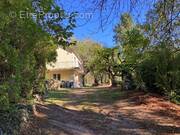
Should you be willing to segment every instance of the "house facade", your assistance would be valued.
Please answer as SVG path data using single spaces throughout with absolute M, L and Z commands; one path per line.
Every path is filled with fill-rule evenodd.
M 46 72 L 46 78 L 49 80 L 55 80 L 57 82 L 65 82 L 71 83 L 71 86 L 69 87 L 76 87 L 74 88 L 81 87 L 82 85 L 82 79 L 81 77 L 83 73 L 83 67 L 82 63 L 78 57 L 72 52 L 67 51 L 61 48 L 58 48 L 57 51 L 57 55 L 56 62 L 50 63 L 49 62 L 46 66 L 47 71 Z

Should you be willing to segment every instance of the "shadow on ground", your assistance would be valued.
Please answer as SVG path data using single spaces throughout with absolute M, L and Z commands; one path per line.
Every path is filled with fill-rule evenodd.
M 142 120 L 131 117 L 128 117 L 120 113 L 119 113 L 117 117 L 112 117 L 98 113 L 97 113 L 90 111 L 77 111 L 64 108 L 54 104 L 43 105 L 41 104 L 37 104 L 38 119 L 41 130 L 42 135 L 43 134 L 47 134 L 60 135 L 93 135 L 141 135 L 150 134 L 155 135 L 155 134 L 159 135 L 160 134 L 180 134 L 180 128 L 173 126 L 169 126 L 165 125 L 163 126 L 156 123 L 147 119 Z M 42 115 L 45 117 L 40 117 L 40 115 Z
M 130 92 L 128 93 L 125 91 L 121 91 L 120 88 L 112 88 L 114 89 L 108 88 L 98 88 L 96 89 L 88 88 L 86 89 L 65 89 L 54 91 L 49 91 L 49 100 L 57 100 L 66 101 L 70 102 L 75 105 L 75 104 L 92 103 L 97 103 L 102 105 L 103 104 L 111 104 L 119 100 L 125 99 Z
M 89 88 L 87 89 L 69 89 L 54 91 L 49 91 L 49 97 L 44 105 L 40 104 L 36 105 L 36 115 L 39 127 L 40 127 L 42 134 L 65 135 L 147 135 L 161 135 L 167 134 L 171 135 L 176 134 L 180 134 L 180 117 L 179 113 L 180 107 L 171 103 L 164 101 L 162 98 L 151 95 L 148 95 L 142 92 L 126 91 L 120 91 L 117 87 L 116 89 L 104 88 Z M 169 112 L 164 113 L 167 109 Z M 78 108 L 79 105 L 82 108 Z

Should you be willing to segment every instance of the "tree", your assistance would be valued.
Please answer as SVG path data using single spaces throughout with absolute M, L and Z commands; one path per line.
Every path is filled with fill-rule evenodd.
M 116 19 L 122 14 L 125 12 L 132 13 L 137 20 L 139 19 L 142 14 L 143 16 L 145 9 L 146 11 L 148 7 L 150 9 L 152 6 L 156 1 L 157 0 L 147 0 L 149 1 L 141 0 L 91 0 L 85 1 L 87 0 L 82 0 L 81 2 L 80 11 L 81 13 L 84 9 L 85 12 L 92 12 L 92 13 L 97 15 L 99 22 L 100 27 L 102 30 L 106 29 L 106 26 L 110 24 L 113 24 L 115 19 Z M 73 7 L 73 5 L 77 4 L 76 1 L 72 1 L 72 6 L 70 7 Z M 139 9 L 143 9 L 144 10 L 139 10 Z M 64 2 L 61 3 L 64 4 Z
M 168 1 L 158 1 L 154 6 L 154 8 L 149 11 L 147 15 L 147 21 L 145 25 L 147 29 L 146 30 L 145 34 L 148 36 L 151 41 L 149 50 L 147 54 L 148 58 L 142 63 L 147 66 L 146 64 L 147 60 L 151 61 L 151 66 L 154 70 L 153 71 L 155 75 L 151 76 L 145 78 L 143 75 L 145 70 L 146 74 L 150 74 L 153 72 L 150 70 L 144 69 L 141 74 L 142 74 L 144 81 L 145 79 L 147 84 L 146 78 L 153 78 L 153 81 L 151 85 L 152 86 L 156 88 L 156 90 L 162 94 L 169 95 L 167 96 L 174 100 L 179 100 L 179 92 L 180 86 L 178 85 L 179 81 L 179 71 L 180 71 L 177 58 L 179 57 L 179 50 L 178 43 L 179 45 L 178 30 L 178 23 L 179 25 L 178 17 L 179 13 L 178 6 L 178 1 L 176 0 L 172 0 Z
M 69 49 L 73 51 L 82 61 L 84 70 L 84 73 L 82 77 L 83 79 L 83 85 L 85 85 L 84 82 L 84 78 L 87 73 L 92 72 L 92 70 L 89 66 L 90 60 L 91 62 L 93 58 L 94 60 L 95 54 L 95 52 L 100 49 L 102 48 L 100 44 L 88 39 L 86 39 L 82 41 L 77 41 L 76 45 L 72 46 L 69 47 Z
M 114 38 L 118 46 L 120 51 L 119 54 L 119 58 L 121 61 L 122 73 L 122 77 L 124 82 L 124 86 L 127 81 L 129 86 L 130 85 L 129 83 L 130 80 L 132 84 L 131 85 L 133 85 L 132 78 L 132 73 L 133 75 L 137 66 L 137 65 L 141 63 L 143 55 L 149 43 L 149 39 L 144 36 L 142 31 L 139 27 L 139 26 L 134 24 L 132 19 L 130 15 L 126 13 L 122 15 L 120 19 L 120 23 L 115 26 L 114 30 L 115 34 Z
M 45 64 L 56 59 L 56 49 L 59 43 L 61 45 L 71 44 L 67 41 L 72 34 L 71 30 L 74 26 L 74 18 L 73 13 L 68 19 L 64 10 L 57 6 L 55 2 L 50 0 L 44 1 L 32 0 L 34 1 L 18 0 L 0 0 L 0 16 L 2 21 L 0 23 L 0 74 L 1 72 L 0 93 L 1 109 L 5 108 L 4 107 L 5 103 L 13 102 L 18 103 L 19 99 L 24 98 L 26 99 L 30 97 L 33 91 L 42 91 L 44 82 Z M 53 14 L 55 13 L 59 13 L 59 17 L 48 17 L 47 14 Z M 37 16 L 31 16 L 30 12 L 36 15 Z M 65 19 L 69 23 L 64 23 Z
M 151 91 L 160 93 L 166 95 L 171 99 L 175 101 L 179 101 L 179 88 L 180 90 L 179 81 L 179 70 L 180 72 L 179 64 L 179 60 L 177 60 L 179 57 L 179 48 L 178 43 L 179 41 L 177 33 L 177 24 L 179 23 L 177 17 L 178 14 L 176 0 L 172 1 L 159 1 L 155 4 L 153 9 L 151 9 L 147 15 L 147 22 L 142 25 L 131 23 L 132 19 L 127 15 L 123 15 L 119 24 L 115 28 L 115 39 L 117 44 L 120 48 L 120 53 L 119 57 L 125 70 L 134 78 L 134 82 L 136 83 L 136 87 L 141 88 L 138 86 L 143 86 L 143 89 L 148 88 L 146 89 Z
M 147 29 L 147 33 L 148 35 L 151 39 L 151 43 L 155 45 L 155 44 L 159 44 L 159 43 L 164 41 L 169 43 L 174 46 L 177 47 L 179 43 L 179 39 L 178 34 L 179 34 L 178 30 L 179 20 L 179 9 L 178 0 L 170 0 L 166 1 L 160 0 L 158 1 L 157 1 L 152 9 L 148 11 L 147 16 L 146 23 Z
M 116 86 L 116 82 L 115 77 L 119 75 L 120 74 L 119 65 L 118 61 L 116 48 L 102 48 L 98 50 L 97 50 L 95 54 L 95 56 L 89 63 L 89 67 L 92 71 L 95 76 L 98 76 L 102 74 L 107 74 L 109 77 L 111 81 L 111 85 L 114 86 Z

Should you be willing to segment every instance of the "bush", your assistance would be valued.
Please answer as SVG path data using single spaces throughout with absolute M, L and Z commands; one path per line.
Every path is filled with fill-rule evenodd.
M 32 108 L 31 106 L 21 105 L 15 105 L 17 106 L 12 106 L 7 110 L 0 110 L 0 128 L 4 134 L 11 135 L 18 135 L 21 129 L 22 127 L 23 129 L 23 124 L 27 122 L 29 119 L 29 114 L 32 113 Z
M 177 48 L 171 48 L 163 44 L 162 45 L 156 46 L 156 47 L 152 49 L 152 51 L 147 53 L 145 58 L 144 59 L 138 67 L 136 72 L 138 72 L 142 80 L 145 84 L 148 90 L 159 93 L 165 95 L 166 95 L 172 100 L 178 101 L 180 96 L 180 60 L 179 62 L 180 57 L 180 53 L 178 52 L 174 53 L 176 49 Z
M 4 85 L 0 85 L 0 112 L 1 110 L 5 110 L 9 109 L 9 99 L 7 90 L 7 86 L 5 83 Z
M 9 105 L 8 94 L 6 93 L 4 93 L 0 95 L 0 110 L 5 110 L 9 109 Z
M 173 90 L 169 95 L 170 100 L 178 104 L 180 104 L 180 90 L 179 90 L 175 92 Z
M 143 61 L 135 68 L 135 77 L 134 79 L 136 83 L 136 86 L 141 85 L 143 85 L 138 87 L 141 87 L 145 88 L 142 90 L 148 90 L 146 91 L 154 92 L 159 94 L 163 94 L 163 92 L 161 88 L 156 84 L 157 82 L 156 78 L 157 74 L 157 66 L 155 62 L 153 57 L 151 56 L 147 56 L 149 57 L 145 57 Z M 147 54 L 150 55 L 152 54 Z
M 9 108 L 9 109 L 4 111 L 0 111 L 0 129 L 4 132 L 2 133 L 10 135 L 12 134 L 14 135 L 14 134 L 16 135 L 19 129 L 20 121 L 20 114 L 19 116 L 18 110 L 13 107 Z

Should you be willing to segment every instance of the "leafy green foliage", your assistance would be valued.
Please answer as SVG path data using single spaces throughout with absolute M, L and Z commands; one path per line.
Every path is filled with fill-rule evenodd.
M 179 78 L 179 74 L 180 68 L 178 62 L 179 64 L 178 56 L 179 58 L 179 52 L 175 53 L 174 54 L 174 49 L 170 48 L 167 46 L 163 44 L 159 46 L 153 48 L 153 51 L 148 52 L 149 57 L 143 61 L 141 65 L 138 66 L 142 69 L 140 70 L 144 83 L 145 81 L 146 85 L 149 89 L 153 89 L 157 90 L 157 88 L 160 93 L 164 93 L 171 97 L 172 93 L 178 93 L 180 87 L 179 84 L 180 79 Z
M 130 15 L 126 13 L 121 16 L 120 22 L 116 25 L 114 30 L 115 34 L 115 40 L 119 48 L 119 58 L 121 62 L 119 67 L 121 67 L 119 70 L 122 72 L 123 86 L 129 89 L 133 89 L 131 88 L 135 86 L 133 85 L 136 84 L 136 87 L 139 88 L 144 85 L 141 78 L 136 71 L 137 66 L 141 63 L 143 59 L 143 55 L 149 44 L 149 42 L 148 38 L 145 37 L 142 30 L 141 30 L 139 26 L 134 24 L 132 19 Z M 132 81 L 133 79 L 134 77 L 134 81 Z
M 118 69 L 120 68 L 119 65 L 120 61 L 119 61 L 117 56 L 117 52 L 116 48 L 102 48 L 96 51 L 94 59 L 93 58 L 91 62 L 90 60 L 89 66 L 95 76 L 101 76 L 101 74 L 107 74 L 111 80 L 112 81 L 112 85 L 116 85 L 115 78 L 116 75 L 117 77 L 120 73 L 122 71 Z
M 95 54 L 95 52 L 102 48 L 101 45 L 93 41 L 86 39 L 87 40 L 79 41 L 75 44 L 77 45 L 71 46 L 70 45 L 70 49 L 79 56 L 83 63 L 84 69 L 86 73 L 90 71 L 89 66 L 88 66 L 90 61 L 95 57 L 96 57 Z
M 170 12 L 165 12 L 167 11 L 162 10 L 161 2 L 157 2 L 153 10 L 150 11 L 147 16 L 147 23 L 144 25 L 135 25 L 131 19 L 130 15 L 126 14 L 122 15 L 120 22 L 114 29 L 115 33 L 115 39 L 120 51 L 119 57 L 123 63 L 120 64 L 122 68 L 118 69 L 123 73 L 125 71 L 133 77 L 133 80 L 136 85 L 136 88 L 141 88 L 160 93 L 168 96 L 171 100 L 175 101 L 179 101 L 180 82 L 179 75 L 180 70 L 179 63 L 179 58 L 178 37 L 174 34 L 177 33 L 176 17 L 175 19 L 174 17 L 173 22 L 166 23 L 172 20 L 166 17 L 171 15 Z M 165 10 L 170 11 L 170 7 L 174 9 L 176 7 L 175 2 L 169 1 L 170 6 L 165 4 L 167 9 Z M 171 14 L 175 15 L 177 11 L 176 8 L 173 13 Z M 157 28 L 155 27 L 160 26 Z
M 91 63 L 96 57 L 96 52 L 102 48 L 101 45 L 95 42 L 88 39 L 81 41 L 79 41 L 75 44 L 77 45 L 72 46 L 71 45 L 69 49 L 71 50 L 79 57 L 83 64 L 84 71 L 83 78 L 83 82 L 85 86 L 85 81 L 84 79 L 86 74 L 90 72 L 93 73 L 94 76 L 96 80 L 97 78 L 97 77 L 94 73 L 95 73 L 93 68 L 91 67 Z
M 147 21 L 144 28 L 145 28 L 145 32 L 144 34 L 151 40 L 148 51 L 144 56 L 144 60 L 142 62 L 141 69 L 143 68 L 145 72 L 146 73 L 141 73 L 141 75 L 144 81 L 148 87 L 148 89 L 154 89 L 162 94 L 167 95 L 171 100 L 179 102 L 180 100 L 180 95 L 179 90 L 180 92 L 180 85 L 179 87 L 180 82 L 179 75 L 180 70 L 179 65 L 179 47 L 178 24 L 179 21 L 178 18 L 179 13 L 178 8 L 178 1 L 176 0 L 171 0 L 167 1 L 157 1 L 157 2 L 154 6 L 154 8 L 149 11 L 147 15 Z M 150 81 L 148 83 L 148 80 L 152 80 Z
M 25 128 L 25 124 L 27 124 L 29 122 L 30 118 L 29 116 L 32 114 L 32 106 L 30 105 L 21 105 L 19 104 L 15 106 L 13 105 L 10 106 L 9 109 L 5 110 L 0 110 L 0 122 L 1 120 L 0 124 L 1 132 L 2 130 L 3 134 L 10 135 L 16 135 L 20 134 L 20 133 L 23 127 L 24 128 Z
M 0 105 L 0 109 L 7 109 L 10 103 L 18 103 L 21 98 L 27 99 L 31 98 L 33 92 L 42 91 L 44 90 L 44 86 L 45 68 L 46 63 L 55 60 L 56 56 L 56 49 L 59 44 L 64 46 L 72 43 L 67 40 L 73 35 L 71 31 L 74 26 L 75 21 L 73 12 L 70 16 L 66 15 L 65 11 L 60 8 L 55 2 L 54 0 L 45 0 L 41 1 L 35 0 L 30 1 L 24 0 L 0 0 L 0 16 L 1 20 L 0 25 Z M 49 17 L 46 15 L 51 14 L 53 15 L 59 13 L 59 16 L 53 17 Z M 30 16 L 30 14 L 34 14 L 38 16 Z

